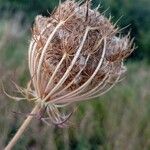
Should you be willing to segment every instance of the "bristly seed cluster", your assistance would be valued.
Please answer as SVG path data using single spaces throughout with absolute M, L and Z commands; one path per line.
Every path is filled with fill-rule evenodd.
M 27 93 L 37 100 L 35 101 L 41 104 L 41 109 L 46 108 L 45 113 L 46 111 L 52 122 L 57 124 L 61 124 L 70 117 L 70 115 L 66 116 L 61 115 L 58 108 L 74 102 L 91 99 L 92 98 L 97 97 L 105 93 L 113 87 L 117 83 L 121 76 L 126 70 L 125 66 L 123 65 L 123 61 L 135 48 L 131 46 L 133 42 L 128 35 L 124 37 L 120 36 L 117 36 L 119 31 L 117 27 L 110 22 L 111 20 L 107 18 L 95 9 L 90 9 L 90 2 L 81 5 L 73 0 L 66 0 L 64 3 L 60 4 L 56 10 L 48 17 L 44 17 L 40 15 L 36 17 L 33 29 L 28 55 L 29 63 L 29 67 L 33 85 L 33 89 L 28 88 Z

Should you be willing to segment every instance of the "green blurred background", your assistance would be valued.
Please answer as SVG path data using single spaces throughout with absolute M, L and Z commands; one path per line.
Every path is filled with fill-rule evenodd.
M 107 16 L 112 15 L 114 24 L 121 16 L 123 16 L 118 24 L 121 28 L 130 24 L 130 26 L 121 32 L 124 34 L 131 30 L 131 36 L 135 38 L 135 43 L 137 47 L 135 51 L 126 62 L 128 69 L 125 79 L 104 96 L 87 102 L 76 104 L 77 110 L 71 119 L 71 124 L 69 128 L 61 129 L 53 126 L 49 127 L 35 119 L 15 147 L 14 150 L 149 150 L 150 148 L 150 89 L 150 0 L 92 0 L 93 6 L 94 9 L 100 2 L 102 7 L 98 10 L 102 12 L 109 8 L 105 15 Z M 29 74 L 27 64 L 27 55 L 28 47 L 31 35 L 30 29 L 31 29 L 35 16 L 39 14 L 48 15 L 59 2 L 58 0 L 0 0 L 0 79 L 4 81 L 5 89 L 10 93 L 16 95 L 11 80 L 13 80 L 22 86 L 26 86 L 26 84 L 29 79 Z M 25 118 L 24 115 L 13 114 L 12 111 L 27 113 L 32 109 L 32 105 L 26 101 L 16 102 L 10 99 L 3 94 L 2 89 L 0 89 L 0 150 L 2 150 L 15 133 Z

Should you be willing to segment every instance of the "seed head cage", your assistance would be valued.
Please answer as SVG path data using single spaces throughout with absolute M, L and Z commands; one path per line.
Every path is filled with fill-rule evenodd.
M 67 120 L 71 114 L 66 116 L 60 114 L 58 108 L 74 102 L 86 100 L 94 98 L 106 93 L 108 91 L 117 83 L 121 76 L 126 70 L 125 66 L 123 64 L 124 59 L 135 49 L 132 46 L 132 40 L 130 40 L 129 34 L 123 37 L 119 35 L 119 31 L 117 27 L 111 23 L 111 19 L 107 19 L 104 15 L 100 13 L 95 9 L 90 9 L 90 2 L 82 4 L 73 0 L 68 0 L 59 5 L 57 9 L 48 17 L 44 17 L 40 15 L 36 17 L 32 32 L 32 37 L 28 53 L 29 66 L 33 87 L 32 89 L 28 86 L 27 94 L 32 96 L 35 101 L 39 103 L 42 110 L 45 109 L 52 122 L 60 124 Z

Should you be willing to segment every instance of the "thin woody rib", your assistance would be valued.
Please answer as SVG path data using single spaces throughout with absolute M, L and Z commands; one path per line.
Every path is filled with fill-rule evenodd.
M 90 56 L 90 54 L 89 54 L 86 59 L 85 62 L 84 66 L 83 66 L 77 74 L 70 83 L 58 92 L 52 96 L 54 97 L 61 94 L 62 93 L 70 87 L 81 74 L 84 69 L 86 66 Z
M 103 87 L 101 87 L 107 80 L 109 74 L 106 74 L 106 75 L 100 83 L 99 81 L 99 83 L 96 87 L 89 91 L 84 93 L 85 94 L 81 94 L 80 97 L 83 99 L 90 96 L 94 93 L 95 93 L 97 89 L 103 89 Z M 65 99 L 67 102 L 67 99 L 75 99 L 80 96 L 69 96 L 65 98 L 64 97 L 60 97 L 52 100 L 52 102 L 56 103 L 54 102 L 58 103 L 57 102 L 59 103 L 60 101 Z
M 39 90 L 40 92 L 40 90 L 36 83 L 37 83 L 37 75 L 36 71 L 38 63 L 39 63 L 38 60 L 38 56 L 37 55 L 40 55 L 38 52 L 36 56 L 37 57 L 34 56 L 36 51 L 37 46 L 37 42 L 35 42 L 33 49 L 30 53 L 31 53 L 29 56 L 29 61 L 30 59 L 29 63 L 29 67 L 31 75 L 32 77 L 33 75 L 33 80 L 32 78 L 33 84 L 36 90 L 38 95 L 40 95 Z M 41 32 L 39 36 L 35 35 L 32 36 L 37 36 L 37 40 L 40 40 L 41 36 L 46 30 L 50 25 L 49 23 Z
M 115 82 L 108 88 L 102 92 L 98 91 L 99 93 L 96 94 L 92 96 L 87 97 L 85 100 L 88 100 L 89 98 L 92 99 L 103 95 L 113 88 L 118 81 L 120 77 L 121 76 L 118 76 Z M 80 100 L 81 100 L 81 99 L 80 98 Z M 76 100 L 75 99 L 75 101 L 76 101 Z M 84 101 L 84 100 L 83 99 L 83 101 Z
M 83 46 L 85 41 L 87 37 L 87 35 L 90 29 L 90 27 L 87 27 L 85 33 L 83 37 L 83 39 L 74 57 L 70 65 L 63 76 L 60 80 L 50 92 L 43 100 L 44 101 L 46 101 L 55 91 L 59 89 L 59 88 L 65 81 L 69 75 L 69 73 L 72 69 L 77 59 L 78 58 Z
M 32 38 L 29 46 L 28 55 L 28 65 L 30 70 L 31 60 L 31 56 L 30 58 L 31 54 L 32 50 L 33 50 L 33 46 L 35 42 Z
M 78 96 L 74 99 L 75 98 L 65 99 L 60 100 L 62 101 L 56 102 L 60 104 L 65 102 L 66 101 L 78 102 L 79 101 L 84 101 L 98 97 L 103 95 L 113 88 L 119 79 L 120 77 L 121 76 L 117 77 L 116 81 L 108 88 L 103 91 L 101 93 L 101 89 L 102 91 L 103 89 L 106 85 L 107 83 L 101 87 L 99 91 L 96 91 L 99 93 L 95 94 L 95 93 L 92 95 L 85 97 L 79 96 L 78 98 Z
M 89 79 L 81 86 L 77 89 L 73 91 L 72 92 L 65 95 L 59 98 L 62 99 L 63 99 L 69 96 L 73 96 L 77 95 L 85 89 L 93 79 L 99 70 L 101 66 L 105 55 L 106 49 L 106 36 L 104 39 L 104 45 L 103 49 L 102 56 L 95 70 Z
M 68 85 L 58 92 L 57 91 L 56 95 L 54 93 L 53 97 L 62 93 L 64 91 L 69 88 L 80 75 L 82 71 L 83 71 L 87 64 L 87 60 L 88 61 L 91 54 L 89 54 L 86 59 L 85 62 L 84 66 L 83 66 L 81 70 L 80 68 L 80 70 L 76 76 L 74 78 Z M 98 43 L 99 44 L 95 44 L 97 45 L 93 48 L 94 50 L 93 51 L 97 50 L 101 43 L 103 39 L 104 38 L 101 38 Z
M 36 76 L 37 74 L 37 82 L 36 80 L 37 84 L 37 91 L 39 95 L 40 96 L 41 96 L 40 89 L 40 73 L 42 65 L 44 58 L 44 54 L 45 56 L 48 47 L 52 39 L 59 28 L 64 25 L 65 22 L 71 18 L 74 14 L 73 12 L 69 17 L 66 17 L 68 18 L 63 21 L 60 21 L 55 28 L 48 38 L 44 47 L 43 47 L 41 55 L 39 61 Z
M 40 35 L 35 35 L 35 34 L 33 34 L 33 37 L 36 36 L 37 39 L 37 41 L 34 40 L 34 38 L 31 39 L 31 44 L 29 48 L 28 57 L 29 57 L 29 69 L 31 69 L 32 70 L 33 64 L 30 63 L 34 61 L 34 54 L 35 54 L 36 48 L 37 47 L 37 41 L 39 41 L 41 37 L 41 35 L 46 31 L 47 28 L 50 26 L 50 24 L 47 25 L 47 27 L 44 28 L 43 30 L 41 31 Z M 34 45 L 31 45 L 34 44 Z M 32 47 L 33 47 L 33 50 Z M 33 46 L 34 46 L 34 47 Z
M 49 44 L 54 36 L 54 35 L 57 31 L 63 24 L 64 22 L 63 21 L 59 23 L 55 28 L 53 32 L 52 32 L 47 40 L 47 41 L 43 49 L 40 57 L 38 66 L 37 71 L 37 86 L 38 88 L 37 89 L 39 90 L 40 86 L 39 88 L 40 85 L 40 74 L 41 68 L 44 58 L 44 56 L 47 50 L 47 48 Z M 37 93 L 41 95 L 40 91 L 38 91 L 39 92 Z
M 67 54 L 65 53 L 64 53 L 62 58 L 55 69 L 54 73 L 53 73 L 48 82 L 45 89 L 45 91 L 46 93 L 48 89 L 51 89 L 51 86 L 50 88 L 52 81 L 53 83 L 53 80 L 61 65 L 65 59 Z

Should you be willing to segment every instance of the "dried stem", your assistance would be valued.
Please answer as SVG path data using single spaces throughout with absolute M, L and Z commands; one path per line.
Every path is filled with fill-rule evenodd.
M 28 126 L 33 118 L 33 116 L 29 115 L 18 130 L 16 134 L 15 135 L 8 144 L 5 148 L 4 150 L 11 150 L 13 147 L 17 142 L 24 132 L 25 130 Z M 31 112 L 31 114 L 36 114 L 38 112 L 39 108 L 39 104 L 37 104 L 33 109 Z

